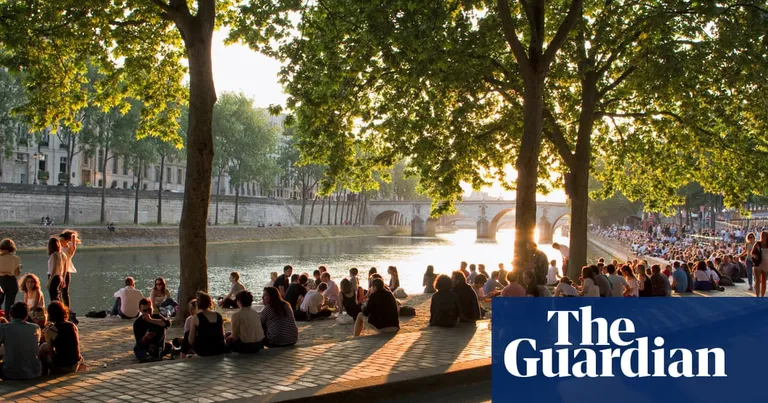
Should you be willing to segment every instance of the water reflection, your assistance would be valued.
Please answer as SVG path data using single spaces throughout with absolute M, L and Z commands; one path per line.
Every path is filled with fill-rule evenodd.
M 229 290 L 228 273 L 234 270 L 241 272 L 245 286 L 260 293 L 260 289 L 269 282 L 269 272 L 281 272 L 284 264 L 291 264 L 296 272 L 310 273 L 320 265 L 326 265 L 335 279 L 346 276 L 350 267 L 358 267 L 362 277 L 367 276 L 368 268 L 376 266 L 387 281 L 386 267 L 393 264 L 399 268 L 401 285 L 410 293 L 422 292 L 422 276 L 427 265 L 432 264 L 438 273 L 448 273 L 457 268 L 460 261 L 485 264 L 489 273 L 502 263 L 509 269 L 512 261 L 514 234 L 512 230 L 499 230 L 496 243 L 475 242 L 476 231 L 461 230 L 454 233 L 442 234 L 435 238 L 389 237 L 347 238 L 328 240 L 311 240 L 210 245 L 208 250 L 209 286 L 214 295 L 225 295 Z M 74 309 L 78 312 L 107 308 L 113 302 L 112 294 L 121 287 L 124 276 L 134 276 L 139 289 L 147 295 L 156 277 L 164 276 L 173 294 L 178 287 L 179 268 L 178 249 L 162 247 L 104 251 L 80 250 L 75 258 L 78 273 L 74 275 L 71 293 Z M 45 278 L 47 257 L 42 253 L 20 254 L 25 269 Z M 541 249 L 552 259 L 560 259 L 559 254 L 548 245 L 540 245 Z M 567 239 L 556 237 L 555 241 L 567 243 Z

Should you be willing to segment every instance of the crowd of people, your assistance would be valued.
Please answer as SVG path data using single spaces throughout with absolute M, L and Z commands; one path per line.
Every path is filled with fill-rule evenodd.
M 400 330 L 400 316 L 416 315 L 414 308 L 402 304 L 400 300 L 407 297 L 401 286 L 397 267 L 389 266 L 386 272 L 387 282 L 374 266 L 361 281 L 358 268 L 350 268 L 347 277 L 335 280 L 324 265 L 311 273 L 294 273 L 292 265 L 285 265 L 281 274 L 272 272 L 268 286 L 263 288 L 260 309 L 254 309 L 254 294 L 244 286 L 239 272 L 230 273 L 231 292 L 217 299 L 203 291 L 187 304 L 182 337 L 167 340 L 167 331 L 178 308 L 162 277 L 155 279 L 154 286 L 146 298 L 131 277 L 124 278 L 124 286 L 114 293 L 115 302 L 110 314 L 133 321 L 134 353 L 140 362 L 158 361 L 166 357 L 209 356 L 229 353 L 252 354 L 264 349 L 294 346 L 299 338 L 297 322 L 335 318 L 338 323 L 352 324 L 352 334 L 357 337 L 367 330 L 378 333 L 393 333 Z M 756 294 L 764 297 L 768 272 L 768 232 L 762 232 L 758 242 L 753 233 L 744 233 L 743 245 L 738 243 L 740 232 L 728 234 L 734 241 L 723 240 L 688 243 L 691 234 L 666 226 L 658 231 L 642 232 L 614 228 L 598 231 L 600 235 L 616 239 L 639 251 L 647 251 L 661 243 L 663 257 L 672 261 L 668 264 L 649 264 L 642 254 L 626 262 L 599 260 L 596 264 L 583 267 L 579 279 L 572 279 L 565 275 L 569 252 L 565 245 L 552 245 L 561 255 L 564 268 L 560 267 L 533 243 L 529 244 L 529 266 L 508 272 L 502 263 L 489 273 L 484 264 L 460 263 L 457 270 L 441 275 L 430 264 L 423 275 L 423 291 L 430 296 L 429 326 L 454 327 L 463 322 L 472 323 L 488 316 L 491 299 L 509 297 L 660 297 L 695 291 L 721 290 L 754 271 Z M 41 375 L 73 372 L 83 365 L 76 319 L 70 320 L 69 290 L 75 268 L 72 261 L 80 241 L 75 231 L 63 231 L 48 242 L 48 277 L 44 286 L 35 274 L 22 274 L 22 266 L 11 239 L 0 240 L 0 285 L 5 309 L 0 314 L 0 352 L 3 357 L 0 377 L 8 379 L 30 379 Z M 230 332 L 225 332 L 224 319 L 217 309 L 232 309 Z M 18 293 L 24 294 L 21 302 L 15 302 Z M 46 306 L 45 289 L 51 302 Z
M 673 225 L 651 226 L 645 231 L 619 227 L 597 228 L 592 231 L 598 235 L 616 240 L 632 251 L 637 258 L 656 258 L 663 263 L 665 273 L 672 272 L 671 266 L 675 264 L 688 267 L 691 272 L 702 263 L 713 274 L 709 277 L 717 279 L 718 286 L 748 282 L 748 291 L 754 291 L 758 297 L 764 297 L 766 289 L 766 280 L 768 276 L 768 262 L 763 258 L 764 248 L 768 246 L 768 229 L 755 227 L 745 228 L 734 227 L 717 231 L 707 230 L 697 233 L 686 227 L 679 228 Z M 756 239 L 759 232 L 760 242 Z M 703 280 L 703 275 L 698 276 Z

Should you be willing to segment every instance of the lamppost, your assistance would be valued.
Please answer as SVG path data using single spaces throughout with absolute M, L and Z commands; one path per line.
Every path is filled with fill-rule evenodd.
M 36 152 L 33 156 L 34 160 L 35 172 L 33 184 L 36 185 L 37 185 L 38 167 L 38 155 Z

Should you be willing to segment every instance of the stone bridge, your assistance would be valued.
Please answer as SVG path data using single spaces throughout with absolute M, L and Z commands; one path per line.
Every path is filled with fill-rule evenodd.
M 464 201 L 456 204 L 456 214 L 437 217 L 430 217 L 431 202 L 372 201 L 367 204 L 365 222 L 375 225 L 406 225 L 410 224 L 412 236 L 435 236 L 437 225 L 451 225 L 457 221 L 470 219 L 477 224 L 477 238 L 494 240 L 498 229 L 503 226 L 502 219 L 506 221 L 511 217 L 514 222 L 515 201 L 503 200 L 479 200 L 477 201 Z M 568 224 L 570 220 L 570 210 L 565 203 L 547 202 L 537 202 L 537 225 L 539 232 L 539 239 L 541 243 L 549 243 L 552 239 L 552 235 L 557 228 Z

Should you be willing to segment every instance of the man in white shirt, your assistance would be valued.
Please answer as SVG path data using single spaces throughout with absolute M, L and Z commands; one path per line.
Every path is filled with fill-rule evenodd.
M 631 290 L 626 280 L 623 276 L 617 274 L 617 270 L 615 265 L 611 264 L 606 267 L 607 276 L 611 285 L 612 295 L 614 297 L 623 297 L 625 293 L 629 293 Z
M 554 285 L 558 283 L 558 279 L 562 276 L 558 273 L 558 269 L 556 265 L 556 260 L 551 260 L 547 275 L 547 285 Z
M 126 277 L 124 282 L 125 286 L 113 294 L 116 300 L 112 310 L 112 315 L 119 316 L 124 319 L 131 319 L 136 318 L 139 314 L 139 302 L 144 298 L 141 292 L 134 287 L 135 283 L 133 277 Z
M 552 248 L 559 251 L 561 255 L 562 261 L 563 275 L 565 275 L 568 269 L 568 264 L 570 253 L 570 251 L 568 247 L 564 245 L 561 245 L 557 243 L 553 243 Z
M 327 289 L 323 294 L 328 302 L 328 306 L 334 307 L 338 307 L 340 300 L 340 291 L 338 286 L 331 278 L 330 273 L 324 272 L 321 277 L 322 282 L 327 284 Z
M 327 293 L 328 287 L 327 283 L 322 283 L 314 290 L 309 290 L 303 299 L 300 305 L 300 311 L 296 313 L 296 320 L 310 320 L 317 317 L 328 317 L 332 312 L 325 307 L 325 298 L 324 294 Z

